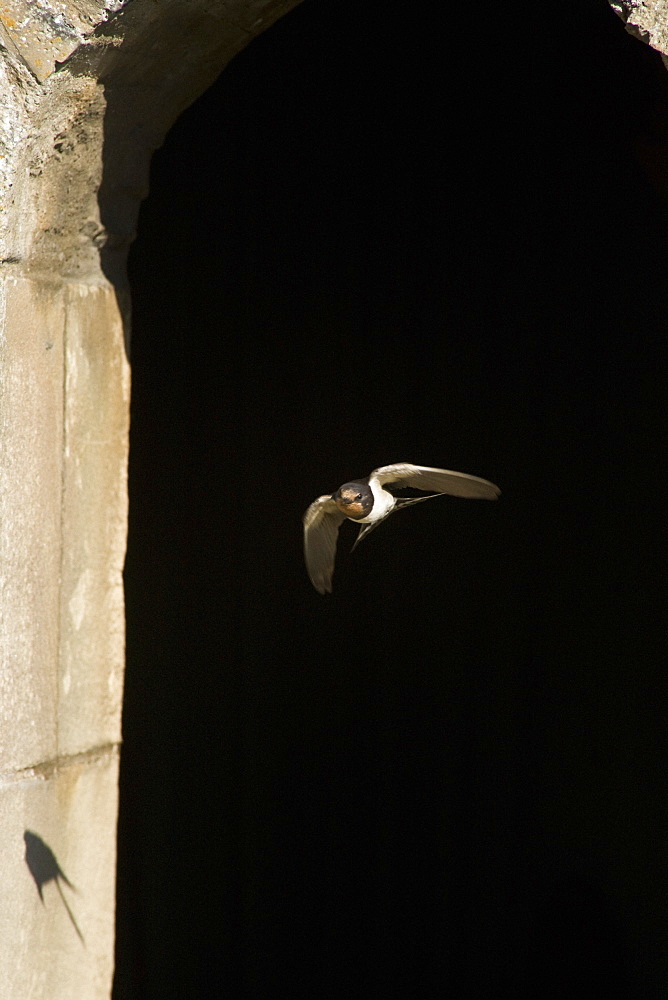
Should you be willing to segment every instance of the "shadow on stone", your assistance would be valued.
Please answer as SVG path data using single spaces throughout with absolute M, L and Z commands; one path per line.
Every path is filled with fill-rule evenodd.
M 73 892 L 77 890 L 63 872 L 51 848 L 36 834 L 30 831 L 26 830 L 24 834 L 26 864 L 34 880 L 41 900 L 44 906 L 43 888 L 49 881 L 54 881 L 71 922 L 81 942 L 85 945 L 83 936 L 62 890 L 61 881 L 65 883 Z

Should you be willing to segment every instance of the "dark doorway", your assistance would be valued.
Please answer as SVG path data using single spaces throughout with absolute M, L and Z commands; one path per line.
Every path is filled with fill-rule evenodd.
M 130 265 L 134 307 L 130 538 L 127 564 L 128 662 L 121 786 L 116 1000 L 166 998 L 517 997 L 659 998 L 665 980 L 659 927 L 663 726 L 660 699 L 658 435 L 665 293 L 667 82 L 658 56 L 628 35 L 603 0 L 567 17 L 554 6 L 492 4 L 465 23 L 446 5 L 308 1 L 251 45 L 174 127 L 157 155 Z M 315 496 L 395 460 L 447 467 L 490 478 L 504 490 L 498 505 L 441 498 L 396 516 L 349 555 L 355 532 L 343 530 L 332 596 L 320 597 L 308 583 L 301 557 L 301 514 Z

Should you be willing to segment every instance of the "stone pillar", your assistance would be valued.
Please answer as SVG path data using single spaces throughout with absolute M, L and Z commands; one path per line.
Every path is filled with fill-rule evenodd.
M 232 56 L 297 0 L 229 0 L 224 4 L 193 0 L 80 2 L 9 0 L 0 6 L 0 588 L 0 841 L 3 863 L 3 890 L 0 896 L 0 996 L 9 1000 L 102 1000 L 110 995 L 113 973 L 115 849 L 124 641 L 122 577 L 127 519 L 126 480 L 129 406 L 128 319 L 125 261 L 147 185 L 150 156 L 178 114 L 214 80 Z
M 129 380 L 122 324 L 111 286 L 10 273 L 2 278 L 4 337 L 0 354 L 2 374 L 2 520 L 0 548 L 2 674 L 0 693 L 0 842 L 3 846 L 4 891 L 0 899 L 0 981 L 7 997 L 105 997 L 109 994 L 113 957 L 115 827 L 123 661 L 123 617 L 122 570 L 125 540 Z

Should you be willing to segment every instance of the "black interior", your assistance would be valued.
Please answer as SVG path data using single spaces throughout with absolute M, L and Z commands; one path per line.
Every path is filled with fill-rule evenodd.
M 659 999 L 665 987 L 664 718 L 661 543 L 664 493 L 660 369 L 665 335 L 668 78 L 657 54 L 627 34 L 604 0 L 570 8 L 532 3 L 465 5 L 307 0 L 248 47 L 175 125 L 154 160 L 151 187 L 130 261 L 134 316 L 130 531 L 126 575 L 128 653 L 120 811 L 116 1000 L 167 998 L 560 998 Z M 333 595 L 319 596 L 308 582 L 301 554 L 301 515 L 315 496 L 397 460 L 450 468 L 490 478 L 504 491 L 498 504 L 440 498 L 398 513 L 350 554 L 356 529 L 343 525 Z

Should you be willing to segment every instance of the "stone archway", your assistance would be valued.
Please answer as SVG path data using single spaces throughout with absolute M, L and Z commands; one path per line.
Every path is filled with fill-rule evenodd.
M 125 551 L 129 376 L 126 341 L 128 315 L 124 271 L 141 199 L 146 194 L 150 157 L 177 116 L 211 83 L 238 50 L 296 4 L 296 0 L 218 3 L 151 2 L 36 5 L 17 0 L 0 10 L 0 84 L 3 203 L 0 217 L 2 342 L 2 540 L 0 544 L 2 680 L 0 710 L 0 833 L 5 853 L 5 884 L 0 912 L 0 976 L 6 996 L 109 997 L 113 970 L 115 836 L 124 642 L 122 571 Z
M 125 547 L 127 434 L 129 378 L 126 344 L 128 315 L 124 268 L 140 202 L 146 191 L 150 156 L 178 114 L 202 92 L 241 48 L 295 5 L 298 0 L 231 0 L 223 5 L 199 0 L 154 3 L 144 0 L 48 4 L 13 0 L 0 8 L 2 176 L 0 308 L 3 324 L 1 387 L 3 480 L 0 564 L 2 595 L 0 638 L 4 663 L 0 690 L 0 837 L 5 849 L 5 886 L 0 910 L 1 976 L 8 996 L 108 997 L 112 975 L 117 774 L 123 661 L 123 605 L 121 575 Z M 614 2 L 632 29 L 660 49 L 666 43 L 661 4 L 648 0 L 645 4 Z

